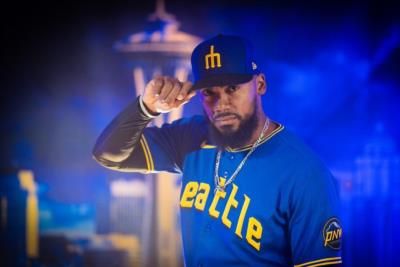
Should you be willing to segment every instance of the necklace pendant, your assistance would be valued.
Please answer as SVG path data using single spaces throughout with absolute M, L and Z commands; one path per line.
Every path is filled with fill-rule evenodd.
M 222 177 L 219 177 L 218 179 L 218 183 L 216 183 L 216 186 L 214 190 L 214 194 L 218 193 L 217 192 L 217 191 L 224 192 L 225 190 L 225 186 L 226 178 Z
M 215 194 L 219 191 L 220 192 L 224 192 L 225 190 L 225 188 L 218 185 L 217 185 L 215 189 L 214 190 L 214 194 Z
M 223 189 L 225 188 L 226 181 L 226 177 L 219 177 L 218 184 L 217 186 Z

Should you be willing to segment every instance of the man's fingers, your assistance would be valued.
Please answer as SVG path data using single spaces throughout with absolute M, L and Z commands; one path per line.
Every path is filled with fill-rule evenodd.
M 196 95 L 197 91 L 195 90 L 191 91 L 185 96 L 185 98 L 181 101 L 183 102 L 187 102 L 191 100 L 191 98 L 192 98 Z
M 181 100 L 176 100 L 175 105 L 175 107 L 179 107 L 189 102 L 191 99 L 192 98 L 196 95 L 196 91 L 194 90 L 192 91 L 190 91 L 189 94 L 187 94 L 185 98 Z
M 150 97 L 154 97 L 159 95 L 163 86 L 164 83 L 162 77 L 155 77 L 150 81 L 145 89 L 145 90 L 144 94 L 148 95 Z
M 190 92 L 187 96 L 186 98 L 189 100 L 195 96 L 197 92 L 196 90 L 192 90 L 194 91 L 190 91 Z
M 154 105 L 154 110 L 157 110 L 157 112 L 167 112 L 184 104 L 190 101 L 190 100 L 196 93 L 195 91 L 191 91 L 193 84 L 190 82 L 181 82 L 177 79 L 172 77 L 164 76 L 155 76 L 150 83 L 149 83 L 145 93 L 146 97 L 142 98 L 147 105 Z
M 180 101 L 185 99 L 188 93 L 191 89 L 193 85 L 191 82 L 184 82 L 182 87 L 176 99 Z
M 177 97 L 181 90 L 183 84 L 176 79 L 174 82 L 173 87 L 166 99 L 165 102 L 170 105 L 173 105 L 177 98 Z
M 163 88 L 162 86 L 161 91 L 159 96 L 159 100 L 163 103 L 167 102 L 166 101 L 166 99 L 170 92 L 173 88 L 174 84 L 172 79 L 168 77 L 164 77 L 163 82 L 164 80 Z

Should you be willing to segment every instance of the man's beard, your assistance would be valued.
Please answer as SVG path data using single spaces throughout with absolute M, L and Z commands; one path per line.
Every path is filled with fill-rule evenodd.
M 248 145 L 254 132 L 257 128 L 259 119 L 257 115 L 257 106 L 254 102 L 254 108 L 253 113 L 248 118 L 244 120 L 239 117 L 240 121 L 239 127 L 236 131 L 229 129 L 232 126 L 224 126 L 225 130 L 222 132 L 217 128 L 215 127 L 213 123 L 209 121 L 209 134 L 212 142 L 220 147 L 227 147 L 236 148 Z M 235 116 L 239 116 L 236 113 Z

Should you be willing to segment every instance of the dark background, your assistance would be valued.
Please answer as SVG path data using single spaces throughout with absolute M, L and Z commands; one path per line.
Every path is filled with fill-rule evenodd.
M 270 116 L 296 132 L 322 157 L 340 181 L 350 175 L 350 187 L 341 192 L 345 202 L 349 235 L 347 250 L 352 252 L 354 262 L 348 261 L 348 266 L 385 266 L 396 265 L 395 253 L 399 239 L 398 230 L 394 230 L 398 220 L 399 154 L 400 127 L 399 123 L 400 83 L 400 10 L 394 1 L 172 1 L 166 0 L 166 8 L 181 23 L 180 30 L 205 38 L 221 33 L 241 34 L 253 42 L 260 67 L 266 73 L 269 87 L 264 106 Z M 101 168 L 91 159 L 91 150 L 97 136 L 106 125 L 134 96 L 131 70 L 124 65 L 123 56 L 113 49 L 114 42 L 126 38 L 130 34 L 142 31 L 146 24 L 147 16 L 155 11 L 155 1 L 124 1 L 104 3 L 93 1 L 76 2 L 20 1 L 4 3 L 1 9 L 1 54 L 3 66 L 1 73 L 1 141 L 0 166 L 2 170 L 26 168 L 33 170 L 43 199 L 66 204 L 93 203 L 97 193 L 103 190 L 109 177 L 118 175 Z M 357 190 L 355 179 L 360 171 L 359 158 L 377 157 L 388 161 L 390 188 L 378 192 Z M 364 241 L 362 234 L 350 234 L 366 219 L 370 222 L 360 230 L 383 236 L 390 248 L 385 248 L 374 235 Z M 364 209 L 352 212 L 354 206 L 349 199 L 357 200 Z M 379 224 L 373 219 L 383 216 L 385 221 Z M 380 174 L 370 174 L 376 179 L 379 185 Z M 371 203 L 379 204 L 372 208 Z

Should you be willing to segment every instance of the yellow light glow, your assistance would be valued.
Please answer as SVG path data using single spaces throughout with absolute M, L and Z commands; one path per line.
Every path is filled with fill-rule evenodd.
M 22 188 L 28 191 L 28 195 L 26 205 L 26 253 L 29 258 L 34 258 L 38 257 L 38 215 L 39 217 L 38 200 L 36 194 L 36 185 L 34 181 L 34 176 L 32 171 L 28 170 L 21 170 L 18 174 L 19 181 Z

